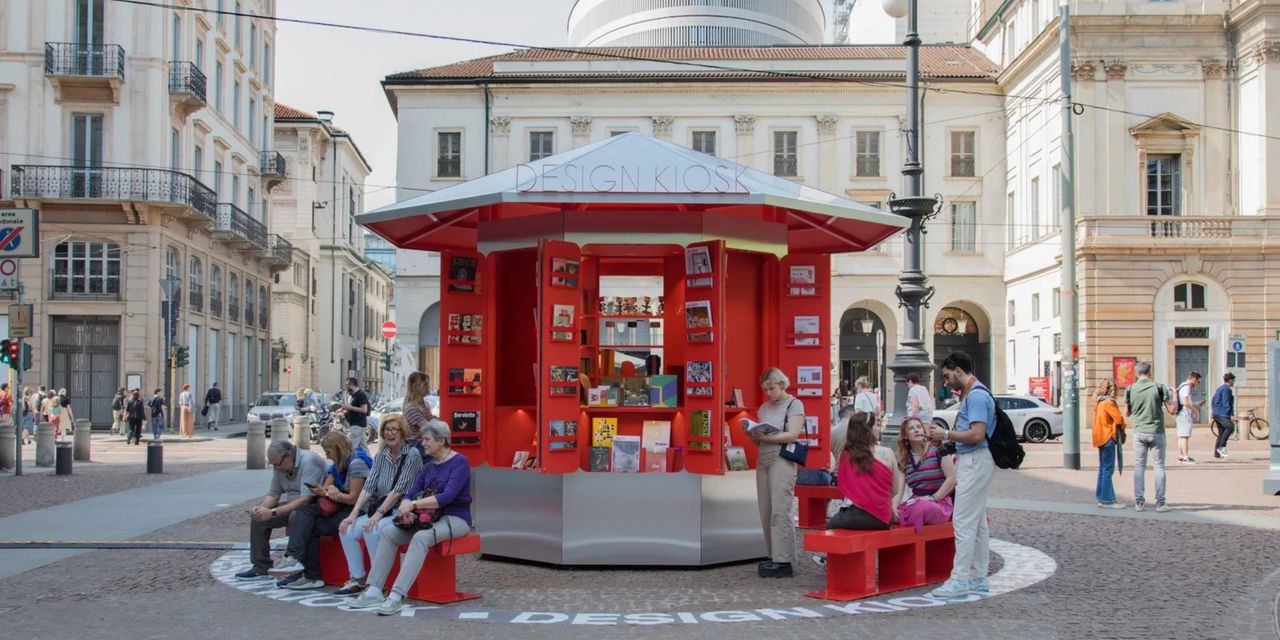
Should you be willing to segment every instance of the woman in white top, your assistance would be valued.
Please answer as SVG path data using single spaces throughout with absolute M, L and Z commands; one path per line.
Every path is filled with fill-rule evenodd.
M 866 376 L 860 376 L 855 383 L 856 394 L 854 402 L 855 410 L 869 413 L 875 415 L 879 415 L 879 402 L 875 395 L 871 390 L 870 382 Z
M 791 516 L 798 465 L 780 456 L 782 445 L 795 442 L 801 434 L 805 420 L 803 403 L 786 392 L 790 380 L 780 369 L 770 368 L 763 373 L 760 383 L 766 394 L 766 399 L 758 411 L 758 421 L 779 427 L 781 431 L 766 435 L 748 432 L 748 436 L 758 447 L 756 475 L 758 500 L 764 536 L 770 559 L 758 565 L 758 574 L 762 577 L 791 577 L 793 573 L 792 561 L 795 555 L 795 529 Z
M 190 384 L 184 384 L 178 400 L 179 408 L 179 426 L 180 434 L 185 437 L 192 437 L 194 434 L 194 415 L 192 410 L 193 394 L 190 389 Z
M 1186 381 L 1178 387 L 1177 393 L 1181 409 L 1175 416 L 1175 422 L 1178 438 L 1179 462 L 1185 464 L 1194 464 L 1198 463 L 1189 455 L 1189 442 L 1192 435 L 1194 423 L 1200 421 L 1200 407 L 1206 403 L 1202 400 L 1198 403 L 1194 402 L 1192 394 L 1193 390 L 1200 383 L 1201 375 L 1195 371 L 1191 371 Z

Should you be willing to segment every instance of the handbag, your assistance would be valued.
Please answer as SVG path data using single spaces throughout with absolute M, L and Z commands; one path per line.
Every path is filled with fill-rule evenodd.
M 366 506 L 366 510 L 365 515 L 371 518 L 377 513 L 380 506 L 387 496 L 375 496 Z M 400 476 L 408 456 L 407 453 L 402 451 L 401 457 L 392 481 L 391 485 L 394 489 Z
M 201 411 L 201 415 L 207 417 L 209 408 L 208 405 L 204 405 Z
M 440 507 L 432 509 L 421 509 L 405 514 L 398 515 L 395 521 L 395 525 L 402 530 L 414 532 L 432 528 L 443 516 L 443 511 Z M 410 499 L 416 501 L 436 494 L 434 490 L 426 489 Z
M 321 496 L 316 498 L 316 503 L 320 516 L 327 518 L 336 514 L 340 510 L 341 505 L 335 501 L 325 496 Z
M 808 445 L 797 441 L 780 446 L 779 456 L 800 466 L 806 465 L 808 450 Z M 784 416 L 789 415 L 789 409 L 795 401 L 794 399 L 788 404 L 787 411 Z

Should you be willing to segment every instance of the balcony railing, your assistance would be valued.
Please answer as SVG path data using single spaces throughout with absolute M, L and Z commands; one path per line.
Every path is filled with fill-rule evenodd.
M 240 307 L 238 301 L 233 299 L 228 301 L 227 308 L 227 315 L 230 320 L 238 322 L 240 321 Z
M 288 268 L 292 263 L 292 252 L 293 248 L 291 242 L 278 234 L 270 234 L 268 241 L 268 246 L 265 253 L 264 258 L 269 264 L 273 271 L 282 270 Z
M 194 311 L 203 312 L 203 286 L 198 284 L 189 284 L 188 290 L 189 308 Z
M 269 328 L 269 310 L 266 308 L 261 308 L 259 311 L 259 326 L 264 329 Z
M 259 249 L 265 250 L 267 246 L 267 229 L 262 223 L 254 219 L 238 207 L 230 203 L 217 203 L 214 227 L 215 232 L 229 235 L 239 239 Z
M 1107 244 L 1132 245 L 1145 239 L 1156 239 L 1162 243 L 1175 242 L 1219 241 L 1235 237 L 1260 236 L 1268 223 L 1275 225 L 1280 222 L 1273 218 L 1250 216 L 1134 216 L 1107 215 L 1103 216 L 1085 216 L 1080 219 L 1081 241 L 1096 244 Z
M 206 100 L 206 77 L 200 69 L 193 62 L 175 61 L 170 63 L 169 84 L 169 90 L 171 94 L 189 94 L 197 98 L 199 103 L 204 104 Z
M 286 179 L 286 162 L 284 156 L 276 151 L 262 151 L 260 154 L 260 173 L 268 189 L 278 184 Z
M 51 76 L 67 76 L 113 78 L 123 80 L 125 76 L 125 54 L 121 45 L 105 44 L 61 43 L 51 42 L 45 44 L 45 74 Z
M 210 292 L 209 301 L 209 312 L 216 317 L 222 317 L 223 302 L 220 293 L 216 292 Z
M 254 324 L 256 314 L 254 304 L 247 302 L 245 306 L 244 324 L 251 326 Z
M 114 167 L 27 165 L 13 165 L 10 180 L 10 192 L 13 199 L 66 199 L 111 200 L 163 202 L 187 206 L 211 218 L 216 214 L 215 193 L 189 174 L 169 170 Z

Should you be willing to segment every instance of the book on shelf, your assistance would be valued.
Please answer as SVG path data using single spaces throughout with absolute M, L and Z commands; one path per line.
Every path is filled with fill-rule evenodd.
M 699 301 L 689 301 L 685 303 L 686 325 L 686 329 L 708 329 L 713 326 L 710 301 L 703 300 Z
M 709 383 L 713 382 L 712 373 L 712 361 L 691 361 L 687 363 L 686 378 L 686 383 Z
M 568 328 L 573 326 L 574 322 L 574 306 L 566 304 L 554 304 L 552 312 L 552 327 L 563 328 Z
M 743 392 L 741 388 L 734 388 L 732 395 L 733 406 L 738 407 L 745 407 Z
M 529 451 L 518 451 L 514 454 L 512 466 L 513 469 L 523 469 L 529 460 Z
M 453 444 L 476 444 L 480 442 L 480 411 L 455 411 L 452 413 L 451 436 Z
M 614 435 L 612 443 L 611 471 L 615 473 L 635 473 L 640 471 L 640 436 Z
M 607 387 L 593 387 L 588 390 L 588 406 L 596 407 L 607 406 L 604 404 L 607 397 Z
M 618 420 L 616 417 L 596 417 L 592 419 L 592 447 L 610 447 L 617 434 Z
M 589 452 L 589 470 L 595 472 L 606 472 L 610 470 L 609 466 L 612 448 L 608 446 L 591 446 Z
M 676 375 L 651 375 L 648 379 L 650 394 L 650 405 L 655 407 L 674 408 L 678 407 L 678 379 Z
M 665 448 L 670 446 L 670 441 L 671 421 L 667 420 L 645 420 L 642 424 L 642 445 L 646 450 L 661 446 L 659 447 Z
M 577 435 L 577 420 L 552 420 L 550 423 L 551 435 L 554 437 L 572 437 Z
M 685 248 L 685 263 L 686 275 L 705 274 L 709 274 L 713 272 L 713 267 L 709 253 L 709 248 L 705 246 L 693 246 Z
M 730 446 L 725 448 L 726 465 L 728 470 L 733 471 L 743 471 L 748 470 L 749 466 L 745 450 L 742 446 Z
M 479 368 L 449 368 L 447 375 L 447 392 L 451 394 L 479 395 L 481 391 L 482 374 Z
M 705 410 L 695 410 L 690 412 L 690 434 L 692 438 L 708 439 L 711 437 L 710 416 L 710 412 Z
M 768 423 L 757 422 L 748 418 L 740 418 L 739 422 L 748 433 L 753 433 L 759 435 L 770 435 L 778 433 L 782 430 L 776 426 Z
M 578 443 L 571 441 L 554 441 L 549 443 L 549 449 L 554 450 L 569 450 L 576 449 Z
M 819 430 L 818 418 L 815 416 L 806 416 L 805 418 L 804 435 L 805 433 L 804 443 L 810 446 L 818 446 L 819 442 L 817 437 Z
M 644 473 L 665 473 L 669 471 L 669 462 L 668 455 L 669 447 L 664 445 L 652 447 L 646 447 L 643 449 L 644 455 Z

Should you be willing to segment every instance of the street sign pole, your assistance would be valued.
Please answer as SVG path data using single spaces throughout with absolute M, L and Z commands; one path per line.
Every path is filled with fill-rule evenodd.
M 14 417 L 15 441 L 15 476 L 22 476 L 22 427 L 18 402 L 26 403 L 27 399 L 24 393 L 20 400 L 16 394 L 21 394 L 23 373 L 26 364 L 24 358 L 23 338 L 17 338 L 18 346 L 18 365 L 14 379 L 14 384 L 10 389 L 10 396 L 13 400 L 14 411 L 11 413 Z M 17 289 L 17 305 L 23 305 L 24 286 L 19 278 Z

